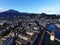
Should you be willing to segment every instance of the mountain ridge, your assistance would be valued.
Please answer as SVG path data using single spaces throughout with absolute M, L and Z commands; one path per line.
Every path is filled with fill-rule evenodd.
M 42 14 L 30 13 L 21 12 L 11 9 L 0 13 L 0 17 L 8 17 L 19 16 L 34 16 L 41 15 L 41 17 L 51 17 L 49 16 L 53 17 L 57 17 L 56 16 L 56 14 L 52 14 L 40 13 Z M 57 14 L 58 17 L 60 18 L 60 17 L 59 17 L 60 15 L 58 16 Z

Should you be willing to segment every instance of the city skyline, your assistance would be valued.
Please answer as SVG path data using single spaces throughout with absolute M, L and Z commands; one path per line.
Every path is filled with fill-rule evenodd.
M 60 1 L 58 0 L 0 0 L 0 12 L 2 12 L 6 10 L 12 9 L 16 10 L 20 12 L 24 12 L 33 13 L 41 13 L 54 14 L 60 14 L 60 5 L 59 7 Z

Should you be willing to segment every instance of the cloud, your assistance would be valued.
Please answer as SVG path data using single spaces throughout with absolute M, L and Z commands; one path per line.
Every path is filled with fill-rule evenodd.
M 38 14 L 39 13 L 43 13 L 52 14 L 60 14 L 60 8 L 54 7 L 43 7 L 45 8 L 41 8 L 37 9 Z
M 0 12 L 4 12 L 5 10 L 6 9 L 0 8 Z

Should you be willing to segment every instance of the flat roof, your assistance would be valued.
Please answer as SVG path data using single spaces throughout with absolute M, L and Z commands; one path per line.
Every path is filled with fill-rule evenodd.
M 31 42 L 33 39 L 34 41 L 35 36 L 36 38 L 37 33 L 32 32 L 34 33 L 32 35 L 26 34 L 19 34 L 18 38 L 19 37 L 23 39 Z
M 19 38 L 17 38 L 16 42 L 20 44 L 25 44 L 29 43 L 29 42 L 23 39 Z

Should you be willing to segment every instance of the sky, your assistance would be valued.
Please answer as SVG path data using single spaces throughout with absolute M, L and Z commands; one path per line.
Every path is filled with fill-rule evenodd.
M 20 12 L 24 12 L 33 13 L 41 13 L 54 14 L 60 14 L 60 0 L 0 0 L 0 12 L 2 12 L 6 10 L 12 9 L 16 10 Z

